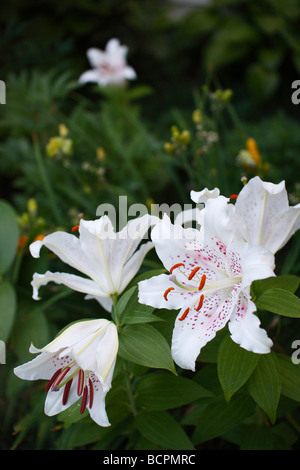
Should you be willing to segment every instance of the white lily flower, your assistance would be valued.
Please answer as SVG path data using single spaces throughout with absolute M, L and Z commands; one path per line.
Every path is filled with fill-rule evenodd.
M 227 229 L 228 217 L 224 211 L 227 200 L 221 197 L 211 211 L 208 206 L 215 201 L 209 198 L 205 208 L 200 213 L 205 220 L 200 231 L 185 229 L 178 224 L 173 225 L 167 216 L 152 229 L 152 236 L 158 256 L 169 273 L 153 277 L 139 283 L 139 302 L 157 308 L 180 309 L 174 325 L 172 341 L 172 355 L 175 362 L 182 368 L 195 370 L 195 361 L 202 348 L 215 337 L 217 331 L 223 328 L 227 323 L 233 340 L 245 349 L 258 353 L 268 353 L 273 343 L 261 327 L 258 317 L 254 314 L 256 307 L 250 296 L 250 285 L 255 280 L 274 276 L 274 257 L 267 249 L 233 241 L 233 233 Z M 200 232 L 205 229 L 204 235 Z
M 58 284 L 63 284 L 79 292 L 85 293 L 87 299 L 96 299 L 107 311 L 111 311 L 112 303 L 112 296 L 122 293 L 125 288 L 138 271 L 146 254 L 154 246 L 151 241 L 139 245 L 151 225 L 155 223 L 158 219 L 147 214 L 142 217 L 131 220 L 121 231 L 116 233 L 108 216 L 104 216 L 94 221 L 86 221 L 81 219 L 79 226 L 79 237 L 69 233 L 58 231 L 46 236 L 43 240 L 37 240 L 30 245 L 30 250 L 33 257 L 39 257 L 42 246 L 46 246 L 64 262 L 84 274 L 87 278 L 68 273 L 52 272 L 48 271 L 44 274 L 35 273 L 32 282 L 34 299 L 39 300 L 38 293 L 40 287 L 52 281 Z
M 236 200 L 234 213 L 232 219 L 232 228 L 235 232 L 237 239 L 245 240 L 250 244 L 262 246 L 268 249 L 274 254 L 284 246 L 295 232 L 300 228 L 300 204 L 293 206 L 289 206 L 288 196 L 285 187 L 285 181 L 275 184 L 268 182 L 263 182 L 257 175 L 247 183 L 240 192 Z
M 101 86 L 105 86 L 111 84 L 121 84 L 127 79 L 132 80 L 136 78 L 136 72 L 132 67 L 127 65 L 126 56 L 129 49 L 125 46 L 120 44 L 119 40 L 114 38 L 114 39 L 109 40 L 104 51 L 96 48 L 92 48 L 88 49 L 87 54 L 88 59 L 92 67 L 92 69 L 85 72 L 79 77 L 79 83 L 94 82 Z
M 235 197 L 236 200 L 235 205 L 227 205 L 223 217 L 227 210 L 230 219 L 227 224 L 234 232 L 236 241 L 245 241 L 252 245 L 263 246 L 269 250 L 274 254 L 283 247 L 300 227 L 300 204 L 293 206 L 289 206 L 288 196 L 285 187 L 285 180 L 277 184 L 262 181 L 257 175 L 249 181 Z M 207 202 L 209 197 L 216 201 L 224 196 L 220 196 L 217 188 L 211 191 L 205 189 L 199 192 L 191 191 L 191 198 L 195 203 Z M 195 214 L 195 219 L 201 215 L 199 209 Z M 229 203 L 230 198 L 226 199 Z
M 87 408 L 92 419 L 99 425 L 105 427 L 110 425 L 105 408 L 105 396 L 110 389 L 118 350 L 118 336 L 115 324 L 105 319 L 93 320 L 78 322 L 70 326 L 52 341 L 42 349 L 38 349 L 31 345 L 30 353 L 40 353 L 36 358 L 14 369 L 14 373 L 21 379 L 30 380 L 49 380 L 46 389 L 47 395 L 45 403 L 45 415 L 54 416 L 80 400 L 80 414 Z

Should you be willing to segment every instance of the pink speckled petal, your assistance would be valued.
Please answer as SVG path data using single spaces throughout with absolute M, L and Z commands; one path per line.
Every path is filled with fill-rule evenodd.
M 205 296 L 202 308 L 197 312 L 197 304 L 190 310 L 185 319 L 181 321 L 183 310 L 179 313 L 174 326 L 172 341 L 172 356 L 177 365 L 185 369 L 189 369 L 195 372 L 195 362 L 202 348 L 215 337 L 216 333 L 226 325 L 235 307 L 240 289 L 239 284 L 233 289 L 222 289 Z M 201 294 L 199 292 L 199 299 Z

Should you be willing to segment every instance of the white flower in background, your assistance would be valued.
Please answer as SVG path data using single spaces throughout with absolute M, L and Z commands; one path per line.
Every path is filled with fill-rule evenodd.
M 14 369 L 14 373 L 21 379 L 30 380 L 49 380 L 46 389 L 47 395 L 45 403 L 45 413 L 49 416 L 56 415 L 76 402 L 80 400 L 80 414 L 87 408 L 91 417 L 98 425 L 106 427 L 110 425 L 105 408 L 105 397 L 111 386 L 118 348 L 118 336 L 115 324 L 105 319 L 98 319 L 75 323 L 67 328 L 51 342 L 42 349 L 38 349 L 31 345 L 30 353 L 40 353 L 36 358 Z
M 131 66 L 127 65 L 126 56 L 129 49 L 125 46 L 120 44 L 119 40 L 114 38 L 114 39 L 109 40 L 104 51 L 96 48 L 92 48 L 88 49 L 87 54 L 88 59 L 92 68 L 92 69 L 85 72 L 79 77 L 79 83 L 94 82 L 101 86 L 121 84 L 126 80 L 132 80 L 136 78 L 136 72 Z
M 224 209 L 223 217 L 228 216 L 229 218 L 227 228 L 231 228 L 235 235 L 235 241 L 245 241 L 251 245 L 262 246 L 268 249 L 274 254 L 284 246 L 295 232 L 300 228 L 300 204 L 293 206 L 289 206 L 288 196 L 285 187 L 285 180 L 277 184 L 262 181 L 257 175 L 247 183 L 236 197 L 235 205 L 229 204 Z M 207 189 L 199 192 L 191 191 L 191 197 L 194 202 L 199 203 L 208 201 L 204 196 L 208 195 L 216 201 L 220 198 L 217 188 L 209 192 Z M 201 212 L 198 210 L 196 218 L 199 218 Z M 229 203 L 230 198 L 226 199 Z
M 158 256 L 169 273 L 153 277 L 139 283 L 139 302 L 157 308 L 180 309 L 174 326 L 171 349 L 174 361 L 182 368 L 195 370 L 195 362 L 200 351 L 227 323 L 233 340 L 247 350 L 259 353 L 269 353 L 272 342 L 260 325 L 260 321 L 254 313 L 257 309 L 250 296 L 250 286 L 253 281 L 274 276 L 274 257 L 267 249 L 233 241 L 233 233 L 226 229 L 228 219 L 226 212 L 227 199 L 219 196 L 218 203 L 209 208 L 209 202 L 213 203 L 214 199 L 209 199 L 205 208 L 200 212 L 204 220 L 204 235 L 196 230 L 185 229 L 178 224 L 172 224 L 167 216 L 153 228 L 152 236 Z
M 112 303 L 112 296 L 120 294 L 132 279 L 138 271 L 146 254 L 154 246 L 151 241 L 140 244 L 151 225 L 155 223 L 158 219 L 147 214 L 142 217 L 131 220 L 121 231 L 116 233 L 108 216 L 104 216 L 94 221 L 88 221 L 81 219 L 79 227 L 79 237 L 69 233 L 58 231 L 46 236 L 43 240 L 34 241 L 30 246 L 31 254 L 35 257 L 39 257 L 41 248 L 45 246 L 71 267 L 79 271 L 89 278 L 83 277 L 73 274 L 48 271 L 44 274 L 35 273 L 32 282 L 34 299 L 38 301 L 38 291 L 40 287 L 52 281 L 58 284 L 63 284 L 79 292 L 85 293 L 88 299 L 96 299 L 107 311 L 111 311 Z

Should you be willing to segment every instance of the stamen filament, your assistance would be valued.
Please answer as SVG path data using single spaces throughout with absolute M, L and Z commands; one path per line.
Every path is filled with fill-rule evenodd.
M 171 268 L 169 272 L 170 272 L 170 275 L 173 271 L 173 270 L 181 266 L 184 266 L 184 263 L 178 263 L 173 266 Z
M 186 317 L 188 314 L 190 309 L 188 307 L 184 312 L 182 316 L 177 320 L 182 321 L 186 318 Z
M 173 290 L 175 289 L 172 287 L 171 287 L 167 289 L 164 294 L 164 297 L 166 301 L 168 300 L 167 297 L 168 293 Z

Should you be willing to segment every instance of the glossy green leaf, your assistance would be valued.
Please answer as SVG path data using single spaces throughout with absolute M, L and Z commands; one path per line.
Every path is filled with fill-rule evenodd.
M 283 289 L 293 293 L 295 293 L 299 286 L 300 282 L 300 276 L 286 274 L 261 280 L 254 281 L 251 287 L 255 296 L 258 298 L 266 291 L 270 289 L 277 288 Z
M 10 283 L 6 282 L 0 284 L 0 340 L 7 341 L 14 323 L 16 311 L 16 296 L 14 288 Z
M 276 419 L 277 409 L 281 391 L 281 384 L 279 374 L 279 369 L 276 355 L 270 352 L 269 354 L 261 355 L 258 363 L 247 383 L 247 388 L 250 394 L 257 404 L 261 408 L 265 411 L 272 423 L 274 423 Z
M 119 337 L 119 354 L 122 358 L 134 363 L 149 367 L 167 369 L 176 374 L 175 368 L 171 354 L 170 348 L 165 338 L 155 328 L 148 324 L 137 324 L 135 325 L 126 325 L 121 331 Z
M 118 319 L 121 324 L 128 324 L 147 323 L 157 321 L 163 321 L 163 319 L 153 314 L 154 308 L 150 306 L 144 305 L 139 303 L 137 295 L 138 289 L 136 285 L 126 291 L 121 297 L 117 305 L 116 310 L 116 315 Z
M 165 449 L 172 450 L 194 450 L 194 447 L 187 435 L 185 431 L 175 419 L 173 416 L 166 411 L 143 411 L 138 413 L 135 419 L 135 425 L 139 432 L 147 439 Z
M 262 310 L 266 310 L 273 313 L 287 317 L 300 318 L 300 298 L 291 292 L 278 288 L 273 288 L 264 292 L 255 302 L 258 309 Z
M 232 341 L 228 335 L 223 341 L 220 346 L 218 354 L 218 376 L 223 389 L 226 401 L 229 401 L 235 392 L 241 388 L 249 378 L 256 366 L 260 356 L 251 352 L 247 351 Z
M 1 222 L 0 227 L 0 274 L 4 273 L 8 270 L 12 263 L 17 249 L 18 244 L 19 232 L 16 215 L 13 209 L 6 201 L 0 200 L 0 218 Z
M 158 373 L 160 372 L 146 375 L 137 382 L 135 391 L 136 393 L 136 402 L 139 406 L 154 410 L 165 410 L 178 407 L 192 402 L 199 399 L 212 396 L 212 393 L 207 390 L 203 387 L 195 382 L 187 378 L 178 376 L 168 373 Z

